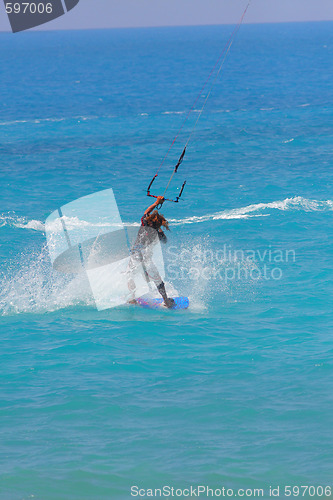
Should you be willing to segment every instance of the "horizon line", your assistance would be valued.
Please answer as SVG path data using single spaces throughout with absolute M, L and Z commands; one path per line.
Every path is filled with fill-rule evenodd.
M 14 33 L 9 29 L 7 30 L 0 30 L 0 33 L 7 33 L 16 35 L 20 33 L 29 33 L 27 32 L 36 33 L 46 32 L 75 31 L 88 31 L 111 30 L 119 30 L 124 29 L 128 30 L 133 29 L 144 29 L 167 28 L 179 28 L 202 27 L 228 26 L 237 25 L 237 22 L 233 23 L 226 23 L 212 24 L 209 23 L 205 24 L 193 24 L 165 25 L 143 26 L 125 26 L 103 27 L 79 28 L 70 28 L 44 29 L 32 28 L 18 32 Z M 324 19 L 322 20 L 301 20 L 279 21 L 268 21 L 246 22 L 245 21 L 242 26 L 249 25 L 282 24 L 297 24 L 314 23 L 333 22 L 333 19 Z

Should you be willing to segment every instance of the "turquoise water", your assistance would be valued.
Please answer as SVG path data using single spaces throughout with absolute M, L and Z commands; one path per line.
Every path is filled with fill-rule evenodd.
M 170 190 L 172 196 L 186 177 L 187 183 L 182 203 L 163 205 L 163 213 L 172 223 L 165 257 L 168 285 L 191 298 L 189 311 L 149 311 L 127 305 L 98 313 L 83 277 L 67 277 L 52 271 L 43 225 L 50 213 L 72 200 L 103 189 L 113 188 L 123 222 L 138 222 L 149 201 L 144 191 L 185 117 L 233 27 L 165 28 L 161 29 L 1 34 L 0 170 L 2 191 L 0 267 L 1 383 L 1 499 L 131 499 L 131 485 L 155 489 L 168 485 L 181 488 L 203 484 L 215 488 L 264 488 L 264 498 L 269 498 L 269 486 L 281 486 L 280 499 L 285 485 L 332 486 L 332 145 L 333 133 L 332 22 L 242 26 Z M 196 117 L 194 112 L 171 152 L 154 189 L 161 192 Z

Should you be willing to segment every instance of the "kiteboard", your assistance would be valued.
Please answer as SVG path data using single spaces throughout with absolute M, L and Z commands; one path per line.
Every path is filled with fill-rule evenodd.
M 142 307 L 151 309 L 155 309 L 166 308 L 166 306 L 164 303 L 163 298 L 145 298 L 141 297 L 136 300 L 136 303 Z M 188 297 L 173 297 L 174 302 L 174 306 L 169 309 L 187 309 L 189 306 L 189 301 Z

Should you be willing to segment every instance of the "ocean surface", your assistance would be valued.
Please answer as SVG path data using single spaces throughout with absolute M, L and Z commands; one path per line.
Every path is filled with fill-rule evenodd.
M 333 482 L 333 333 L 332 329 L 333 101 L 333 22 L 241 26 L 187 149 L 186 156 L 167 193 L 173 197 L 186 178 L 182 203 L 165 203 L 162 212 L 170 222 L 169 243 L 164 249 L 167 285 L 191 300 L 187 311 L 153 311 L 127 305 L 98 312 L 82 275 L 62 275 L 52 269 L 44 229 L 45 219 L 60 206 L 97 191 L 113 188 L 123 222 L 136 223 L 151 200 L 144 193 L 234 28 L 230 26 L 0 34 L 0 170 L 1 192 L 0 223 L 1 437 L 0 498 L 6 500 L 130 499 L 132 485 L 144 489 L 140 498 L 149 498 L 147 490 L 167 486 L 182 489 L 201 485 L 233 491 L 263 489 L 265 498 L 270 498 L 269 487 L 280 487 L 279 498 L 287 498 L 285 486 L 314 486 L 298 494 L 304 498 L 327 498 Z M 184 145 L 206 95 L 205 90 L 181 131 L 151 190 L 160 195 Z

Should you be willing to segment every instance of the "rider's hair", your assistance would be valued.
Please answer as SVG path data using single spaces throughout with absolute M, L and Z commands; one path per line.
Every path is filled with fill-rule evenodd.
M 162 226 L 166 229 L 170 231 L 168 221 L 164 218 L 165 217 L 156 210 L 149 214 L 146 218 L 147 223 L 156 229 L 158 229 Z

